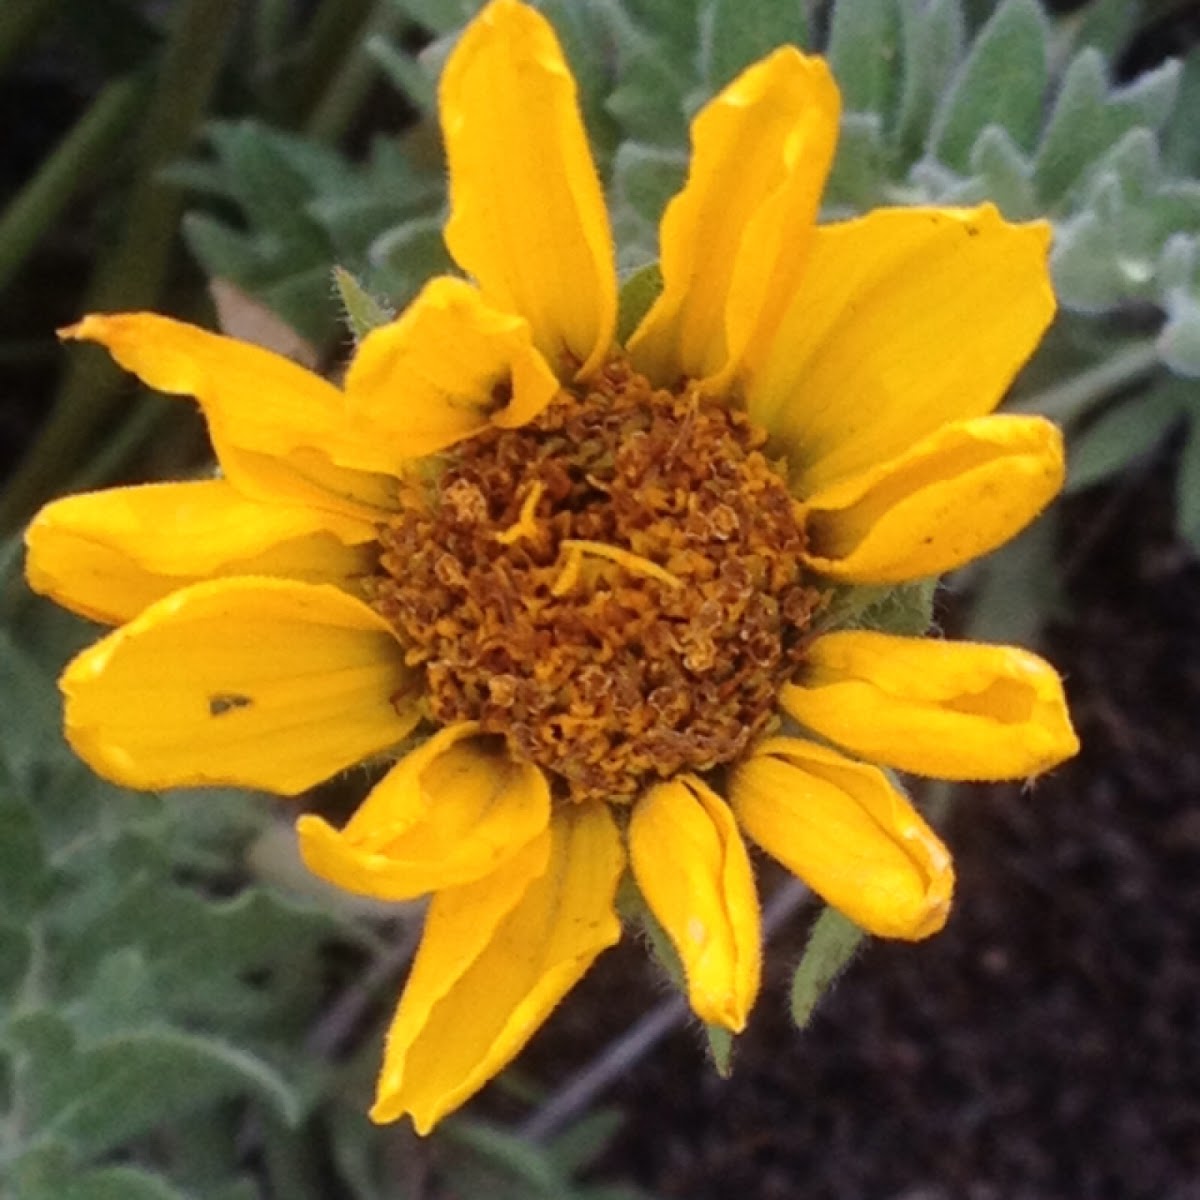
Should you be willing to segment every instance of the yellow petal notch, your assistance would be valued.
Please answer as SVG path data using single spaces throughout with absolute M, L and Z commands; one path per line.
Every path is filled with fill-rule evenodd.
M 512 1059 L 601 952 L 619 939 L 620 927 L 614 908 L 616 887 L 625 864 L 618 830 L 605 804 L 571 806 L 554 817 L 550 828 L 482 881 L 438 892 L 431 904 L 422 942 L 389 1035 L 371 1119 L 382 1123 L 410 1113 L 418 1133 L 426 1133 L 445 1115 L 463 1103 Z
M 865 930 L 880 936 L 916 940 L 938 932 L 948 916 L 954 876 L 948 852 L 926 823 L 879 769 L 851 761 L 817 743 L 782 737 L 765 740 L 731 775 L 732 806 L 742 828 L 761 847 L 807 883 L 820 896 Z
M 388 464 L 380 461 L 381 440 L 377 432 L 355 427 L 347 418 L 342 393 L 318 375 L 281 356 L 257 346 L 151 313 L 90 314 L 77 324 L 58 332 L 63 339 L 94 341 L 106 347 L 117 362 L 151 388 L 168 394 L 195 397 L 204 412 L 217 456 L 227 476 L 243 494 L 267 501 L 306 503 L 370 517 L 372 510 L 392 508 L 395 484 L 380 473 Z
M 223 479 L 119 488 L 66 497 L 44 506 L 26 532 L 28 580 L 32 589 L 91 619 L 114 624 L 129 620 L 157 599 L 192 583 L 217 576 L 254 575 L 333 583 L 352 590 L 359 578 L 373 570 L 375 527 L 367 521 L 295 505 L 271 505 L 243 498 Z
M 745 394 L 750 417 L 767 430 L 778 450 L 789 458 L 804 493 L 819 490 L 899 454 L 943 424 L 991 413 L 1037 344 L 1056 308 L 1047 265 L 1050 228 L 1045 222 L 1016 225 L 1006 222 L 992 205 L 972 209 L 881 209 L 855 220 L 818 227 L 802 278 L 770 338 L 748 355 Z
M 400 741 L 416 725 L 419 676 L 403 665 L 403 653 L 388 625 L 362 602 L 331 586 L 252 578 L 232 578 L 197 584 L 167 596 L 73 660 L 62 675 L 66 734 L 75 751 L 100 774 L 122 785 L 142 789 L 227 783 L 293 795 Z
M 691 1007 L 701 1020 L 741 1033 L 757 994 L 761 970 L 761 933 L 758 901 L 749 858 L 733 817 L 725 802 L 696 777 L 684 777 L 652 787 L 635 805 L 629 828 L 630 862 L 643 897 L 676 948 L 684 967 Z
M 558 380 L 533 344 L 529 326 L 523 318 L 488 306 L 476 288 L 461 280 L 440 276 L 427 284 L 400 318 L 367 334 L 352 362 L 344 385 L 351 412 L 377 428 L 395 449 L 395 470 L 404 462 L 440 451 L 487 428 L 489 424 L 512 428 L 530 421 L 547 406 L 559 390 Z
M 406 900 L 434 891 L 467 883 L 487 875 L 544 831 L 550 818 L 549 786 L 534 765 L 514 763 L 501 749 L 477 737 L 474 723 L 464 723 L 444 728 L 403 759 L 376 786 L 340 832 L 316 815 L 302 815 L 297 823 L 301 853 L 310 871 L 345 890 L 388 901 Z
M 493 0 L 467 27 L 446 63 L 439 90 L 439 106 L 448 160 L 451 215 L 444 235 L 454 260 L 478 282 L 488 302 L 528 320 L 537 346 L 560 377 L 586 376 L 598 368 L 609 352 L 616 328 L 617 292 L 614 251 L 602 189 L 593 164 L 577 101 L 575 84 L 551 25 L 534 9 L 515 0 Z
M 669 203 L 661 227 L 661 266 L 665 288 L 631 338 L 628 350 L 637 368 L 659 385 L 669 386 L 682 376 L 706 380 L 716 389 L 727 380 L 752 336 L 762 336 L 775 323 L 795 288 L 807 254 L 819 202 L 836 143 L 840 104 L 837 88 L 825 62 L 786 45 L 750 67 L 699 112 L 692 125 L 692 160 L 686 187 Z
M 946 425 L 901 455 L 807 498 L 803 506 L 811 569 L 827 577 L 853 583 L 893 583 L 932 577 L 967 563 L 1006 542 L 1032 521 L 1061 489 L 1064 476 L 1063 437 L 1055 425 L 1041 418 L 1000 414 Z
M 958 780 L 999 780 L 1032 777 L 1075 755 L 1078 746 L 1057 672 L 1040 657 L 1016 648 L 899 637 L 869 631 L 842 631 L 821 636 L 811 645 L 799 683 L 783 688 L 780 705 L 802 725 L 862 758 L 921 775 Z

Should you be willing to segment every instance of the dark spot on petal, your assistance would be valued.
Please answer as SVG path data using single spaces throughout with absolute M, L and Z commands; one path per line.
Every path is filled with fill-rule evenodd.
M 234 693 L 217 693 L 210 696 L 208 703 L 211 716 L 218 717 L 235 710 L 250 707 L 253 703 L 253 699 L 246 695 Z

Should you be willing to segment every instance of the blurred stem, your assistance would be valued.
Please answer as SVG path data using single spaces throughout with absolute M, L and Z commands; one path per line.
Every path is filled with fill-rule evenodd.
M 143 93 L 140 79 L 127 77 L 110 83 L 0 215 L 0 292 L 4 289 L 74 194 L 93 173 L 117 138 L 132 121 Z
M 187 149 L 206 110 L 221 62 L 238 0 L 183 0 L 162 57 L 138 145 L 136 174 L 125 207 L 125 219 L 113 252 L 99 261 L 84 303 L 84 310 L 153 307 L 163 286 L 182 209 L 181 192 L 160 180 L 161 169 L 181 156 Z M 76 468 L 120 396 L 121 374 L 111 363 L 78 353 L 72 357 L 46 424 L 0 499 L 0 529 L 16 528 Z
M 1094 404 L 1128 387 L 1149 375 L 1161 364 L 1156 344 L 1153 340 L 1128 345 L 1094 367 L 1085 370 L 1062 383 L 1021 399 L 1010 407 L 1010 411 L 1039 414 L 1066 425 Z
M 403 23 L 403 14 L 387 0 L 379 0 L 361 26 L 317 104 L 312 111 L 306 124 L 306 133 L 319 142 L 335 143 L 349 126 L 362 105 L 379 71 L 378 64 L 365 47 L 372 38 L 386 37 Z
M 358 34 L 371 11 L 370 0 L 325 0 L 311 20 L 306 32 L 303 60 L 298 69 L 293 111 L 295 124 L 302 126 L 311 119 L 344 57 L 353 51 Z
M 8 0 L 0 5 L 0 71 L 4 70 L 12 59 L 16 57 L 39 31 L 41 27 L 53 14 L 61 0 Z

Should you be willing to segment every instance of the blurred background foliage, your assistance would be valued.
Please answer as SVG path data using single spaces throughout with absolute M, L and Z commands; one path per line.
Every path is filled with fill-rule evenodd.
M 266 340 L 305 361 L 333 369 L 349 345 L 332 267 L 340 264 L 389 309 L 402 307 L 428 275 L 449 265 L 440 236 L 446 198 L 435 111 L 436 73 L 475 0 L 7 0 L 0 8 L 0 111 L 6 134 L 0 185 L 0 428 L 4 459 L 0 696 L 0 1191 L 25 1200 L 486 1197 L 631 1197 L 632 1189 L 579 1182 L 621 1118 L 597 1109 L 554 1138 L 523 1139 L 511 1128 L 460 1117 L 420 1145 L 403 1126 L 376 1131 L 363 1117 L 390 1007 L 414 943 L 416 912 L 346 902 L 304 878 L 277 807 L 238 793 L 132 796 L 97 781 L 62 745 L 54 673 L 89 631 L 28 597 L 20 582 L 19 530 L 40 502 L 63 491 L 209 470 L 202 427 L 189 407 L 141 392 L 93 350 L 60 351 L 51 330 L 90 309 L 155 308 Z M 829 55 L 846 105 L 826 220 L 887 204 L 995 202 L 1009 218 L 1050 217 L 1060 315 L 1008 404 L 1062 421 L 1070 439 L 1070 491 L 1139 472 L 1167 437 L 1181 439 L 1176 505 L 1178 536 L 1200 548 L 1200 61 L 1189 4 L 1101 0 L 1046 9 L 1034 0 L 543 0 L 573 65 L 627 272 L 654 260 L 657 219 L 687 169 L 687 122 L 699 105 L 752 60 L 786 40 Z M 972 602 L 966 628 L 999 639 L 1031 640 L 1057 608 L 1055 515 L 953 585 Z M 825 917 L 793 997 L 799 1022 L 858 939 Z M 538 1108 L 540 1085 L 512 1071 L 497 1087 L 513 1112 Z

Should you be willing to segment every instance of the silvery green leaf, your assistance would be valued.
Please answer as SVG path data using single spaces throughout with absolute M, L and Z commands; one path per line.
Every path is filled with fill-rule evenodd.
M 877 113 L 853 112 L 842 116 L 841 132 L 833 165 L 825 190 L 823 200 L 826 216 L 859 212 L 876 205 L 886 171 L 886 150 L 883 139 L 881 118 Z
M 255 1054 L 220 1039 L 169 1028 L 149 1028 L 81 1043 L 63 1015 L 44 1009 L 17 1015 L 10 1024 L 10 1038 L 16 1049 L 21 1077 L 27 1084 L 23 1094 L 29 1126 L 41 1136 L 54 1136 L 74 1143 L 83 1155 L 98 1155 L 222 1098 L 249 1093 L 268 1105 L 283 1123 L 294 1126 L 304 1114 L 300 1097 L 277 1070 Z
M 65 1163 L 49 1170 L 26 1161 L 17 1165 L 19 1200 L 189 1200 L 188 1196 L 178 1190 L 162 1176 L 134 1166 L 118 1165 L 75 1170 Z
M 431 113 L 436 106 L 436 75 L 431 74 L 426 60 L 419 56 L 415 57 L 407 53 L 387 37 L 376 35 L 367 40 L 363 49 L 396 89 L 409 99 L 418 110 Z
M 1093 46 L 1111 59 L 1117 56 L 1127 43 L 1139 20 L 1140 6 L 1127 0 L 1091 0 L 1079 10 L 1062 19 L 1062 23 L 1075 47 Z
M 1131 130 L 1140 126 L 1157 130 L 1167 118 L 1174 103 L 1179 77 L 1178 64 L 1169 62 L 1110 94 L 1107 67 L 1101 54 L 1091 46 L 1083 50 L 1069 63 L 1038 151 L 1033 172 L 1040 196 L 1045 205 L 1054 205 L 1064 197 L 1088 167 Z
M 687 67 L 695 53 L 695 46 L 674 45 L 657 25 L 653 35 L 623 9 L 614 8 L 611 28 L 615 42 L 618 82 L 606 101 L 607 110 L 619 123 L 623 136 L 676 150 L 688 142 L 686 111 L 688 99 L 695 89 L 695 77 Z M 688 9 L 688 5 L 676 5 L 677 11 Z
M 1026 220 L 1038 215 L 1039 209 L 1032 182 L 1032 168 L 1028 159 L 1014 143 L 1006 130 L 1002 126 L 990 125 L 985 127 L 971 150 L 970 167 L 973 177 L 982 184 L 983 196 L 994 201 L 1009 220 Z
M 831 907 L 826 907 L 814 922 L 805 950 L 793 977 L 790 1006 L 793 1021 L 800 1030 L 807 1025 L 817 1005 L 830 986 L 846 967 L 867 936 L 865 931 Z
M 799 0 L 709 0 L 700 11 L 700 72 L 705 85 L 713 94 L 731 81 L 741 70 L 786 42 L 803 48 L 812 42 L 807 10 Z
M 965 24 L 960 0 L 929 0 L 923 3 L 900 4 L 902 59 L 902 78 L 897 122 L 892 137 L 896 160 L 902 168 L 916 160 L 924 152 L 930 124 L 938 102 L 961 59 L 965 40 Z
M 841 90 L 843 106 L 847 112 L 880 114 L 889 111 L 898 87 L 896 73 L 900 35 L 898 5 L 881 0 L 851 0 L 833 5 L 830 33 L 826 56 Z
M 976 641 L 1036 645 L 1046 621 L 1053 615 L 1064 611 L 1059 554 L 1060 507 L 1052 507 L 1014 539 L 971 567 L 973 597 L 968 629 L 963 634 Z
M 27 926 L 7 919 L 0 919 L 0 1039 L 8 1016 L 16 1009 L 16 1002 L 34 959 L 34 948 L 32 936 Z
M 1095 211 L 1085 211 L 1070 221 L 1057 227 L 1050 262 L 1056 295 L 1064 306 L 1079 312 L 1098 313 L 1117 305 L 1128 292 L 1128 282 L 1119 263 L 1120 250 L 1112 224 L 1104 222 Z
M 1176 485 L 1176 527 L 1180 535 L 1189 542 L 1196 551 L 1200 554 L 1200 421 L 1194 415 L 1190 422 L 1187 438 L 1180 457 Z
M 1105 480 L 1125 469 L 1137 460 L 1151 453 L 1162 441 L 1181 415 L 1181 398 L 1176 387 L 1169 381 L 1118 404 L 1103 413 L 1073 437 L 1068 458 L 1068 477 L 1064 492 L 1075 492 Z
M 415 22 L 432 33 L 445 34 L 458 30 L 478 12 L 485 0 L 392 0 L 396 7 Z
M 1047 80 L 1047 19 L 1035 0 L 1005 0 L 981 30 L 939 107 L 931 142 L 934 154 L 953 169 L 966 170 L 972 145 L 986 124 L 1000 124 L 1022 150 L 1032 150 L 1041 120 L 1042 102 Z
M 1200 379 L 1200 300 L 1194 295 L 1177 289 L 1168 296 L 1167 321 L 1158 338 L 1157 345 L 1163 361 L 1174 373 L 1194 379 Z
M 430 216 L 406 221 L 378 235 L 367 249 L 366 260 L 390 303 L 398 307 L 412 297 L 426 279 L 450 269 L 451 263 L 442 235 L 443 222 L 440 216 Z
M 1176 233 L 1169 236 L 1162 248 L 1155 273 L 1158 284 L 1164 295 L 1169 295 L 1178 289 L 1187 290 L 1200 283 L 1198 272 L 1200 265 L 1200 236 L 1194 234 Z
M 627 140 L 619 148 L 613 162 L 611 191 L 614 233 L 618 245 L 619 266 L 624 270 L 638 267 L 658 256 L 658 230 L 661 217 L 668 201 L 682 186 L 686 175 L 687 161 L 684 152 Z
M 1164 131 L 1165 156 L 1174 169 L 1182 175 L 1193 177 L 1200 176 L 1200 124 L 1193 115 L 1200 110 L 1200 49 L 1193 48 L 1184 61 L 1173 118 Z

